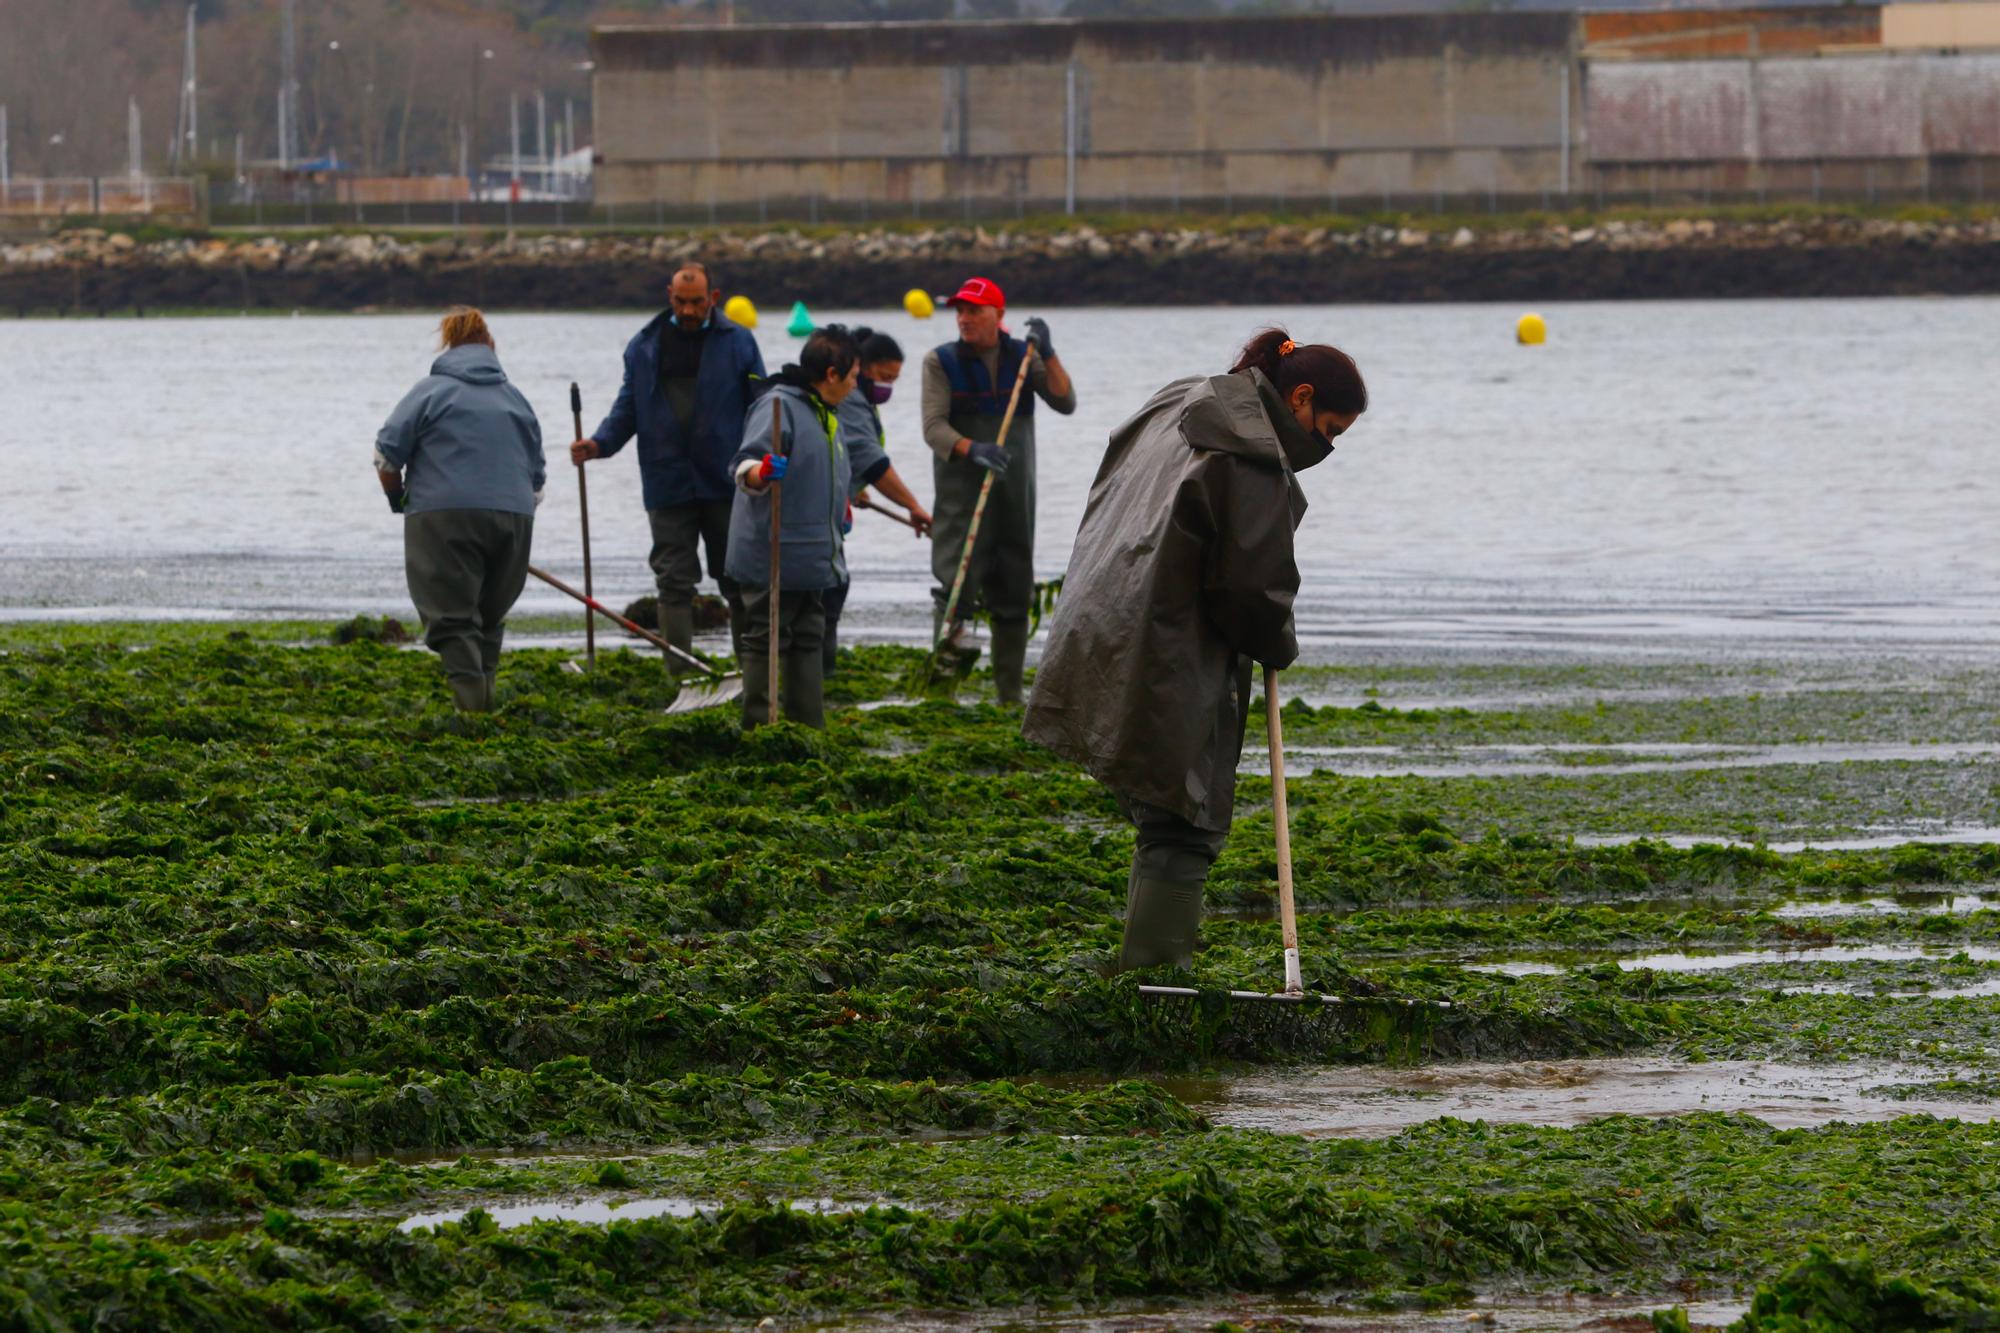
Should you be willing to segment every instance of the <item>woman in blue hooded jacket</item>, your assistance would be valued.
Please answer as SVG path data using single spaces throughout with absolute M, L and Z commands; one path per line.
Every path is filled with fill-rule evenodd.
M 534 512 L 546 478 L 540 428 L 533 409 L 500 368 L 490 331 L 480 311 L 457 307 L 440 324 L 441 351 L 427 375 L 401 400 L 377 435 L 375 466 L 392 511 L 404 516 L 406 576 L 413 602 L 424 626 L 426 644 L 441 658 L 457 707 L 466 711 L 491 711 L 505 618 L 523 588 L 530 559 Z

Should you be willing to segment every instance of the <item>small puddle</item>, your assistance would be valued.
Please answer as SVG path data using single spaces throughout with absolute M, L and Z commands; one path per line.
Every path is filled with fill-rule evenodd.
M 1646 1058 L 1603 1058 L 1553 1062 L 1444 1064 L 1403 1070 L 1381 1066 L 1334 1066 L 1260 1070 L 1242 1075 L 1152 1080 L 1217 1125 L 1325 1137 L 1380 1138 L 1443 1117 L 1503 1124 L 1567 1127 L 1614 1114 L 1660 1117 L 1704 1111 L 1751 1115 L 1779 1127 L 1803 1127 L 1834 1121 L 1882 1120 L 1921 1113 L 1982 1123 L 2000 1118 L 2000 1101 L 1937 1095 L 1897 1099 L 1873 1091 L 1886 1085 L 1928 1084 L 1949 1075 L 1937 1070 L 1885 1061 L 1804 1066 L 1745 1061 L 1694 1063 Z
M 1000 1328 L 1020 1333 L 1209 1333 L 1218 1328 L 1312 1330 L 1317 1333 L 1465 1333 L 1469 1330 L 1496 1330 L 1500 1333 L 1566 1333 L 1571 1330 L 1651 1329 L 1651 1311 L 1683 1303 L 1693 1328 L 1720 1329 L 1741 1317 L 1748 1307 L 1740 1302 L 1687 1302 L 1665 1293 L 1650 1301 L 1553 1295 L 1536 1300 L 1508 1292 L 1469 1306 L 1429 1311 L 1402 1310 L 1387 1314 L 1306 1296 L 1214 1296 L 1184 1301 L 1111 1302 L 1086 1311 L 1043 1311 L 1031 1306 L 1005 1312 L 958 1313 L 907 1311 L 855 1315 L 800 1327 L 820 1333 L 870 1333 L 891 1328 L 902 1333 L 953 1333 Z
M 1683 951 L 1633 956 L 1567 954 L 1559 958 L 1522 958 L 1465 964 L 1465 970 L 1514 976 L 1558 975 L 1580 967 L 1613 962 L 1624 971 L 1648 970 L 1672 973 L 1697 973 L 1783 963 L 1813 963 L 1947 961 L 1961 956 L 1972 962 L 2000 962 L 2000 947 L 1977 945 L 1927 947 L 1885 944 L 1852 946 L 1800 946 L 1778 949 L 1705 952 Z
M 482 1207 L 502 1230 L 544 1221 L 562 1221 L 596 1224 L 661 1217 L 683 1218 L 720 1211 L 730 1206 L 730 1202 L 673 1196 L 627 1199 L 603 1196 L 567 1196 L 488 1206 L 479 1205 L 414 1215 L 398 1223 L 398 1231 L 409 1232 L 462 1221 L 475 1207 Z M 786 1206 L 799 1211 L 821 1214 L 854 1212 L 877 1206 L 905 1206 L 887 1200 L 841 1201 L 828 1198 L 807 1198 L 787 1201 Z
M 1909 914 L 1958 915 L 2000 907 L 2000 900 L 1981 894 L 1901 893 L 1879 897 L 1790 900 L 1773 909 L 1771 915 L 1783 919 L 1838 919 Z
M 1286 746 L 1287 775 L 1295 776 L 1322 770 L 1354 777 L 1454 778 L 1492 776 L 1562 776 L 1609 775 L 1870 762 L 1936 762 L 2000 756 L 2000 743 L 1968 742 L 1927 745 L 1904 743 L 1838 743 L 1755 746 L 1698 743 L 1479 745 L 1418 749 L 1390 746 Z M 1240 772 L 1269 774 L 1268 750 L 1245 749 L 1239 768 Z
M 1703 846 L 1755 848 L 1782 854 L 1792 854 L 1808 850 L 1847 851 L 1891 849 L 1913 844 L 1958 845 L 2000 843 L 2000 826 L 1918 825 L 1892 828 L 1860 836 L 1815 837 L 1802 839 L 1748 842 L 1720 834 L 1576 834 L 1573 840 L 1580 846 L 1611 847 L 1646 841 L 1682 849 Z

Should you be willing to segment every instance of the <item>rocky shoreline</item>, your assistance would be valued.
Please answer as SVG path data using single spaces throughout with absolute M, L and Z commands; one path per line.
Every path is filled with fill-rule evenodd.
M 501 309 L 651 308 L 657 304 L 663 270 L 688 257 L 707 261 L 727 288 L 772 309 L 796 299 L 831 308 L 894 305 L 909 288 L 947 289 L 968 271 L 984 271 L 1047 305 L 1483 301 L 1968 294 L 2000 292 L 2000 217 L 1920 222 L 1838 216 L 1773 221 L 1613 219 L 1596 225 L 1436 230 L 1407 226 L 1037 230 L 979 227 L 821 232 L 784 229 L 623 235 L 463 235 L 431 239 L 366 233 L 285 239 L 275 235 L 138 240 L 126 234 L 82 229 L 0 246 L 0 313 L 104 314 L 150 310 L 431 309 L 461 301 Z

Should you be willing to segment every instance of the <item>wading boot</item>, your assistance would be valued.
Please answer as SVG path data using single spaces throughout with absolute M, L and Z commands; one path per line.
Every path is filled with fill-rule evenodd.
M 824 633 L 821 654 L 823 675 L 829 675 L 835 670 L 838 650 L 837 629 L 830 626 Z
M 732 656 L 740 663 L 743 656 L 743 638 L 747 617 L 747 611 L 739 592 L 729 591 L 725 595 L 729 611 Z
M 691 605 L 668 605 L 661 603 L 659 609 L 660 634 L 668 643 L 683 651 L 691 651 L 694 632 L 694 611 Z M 666 657 L 666 666 L 670 675 L 677 677 L 686 669 L 686 663 L 669 653 Z
M 768 688 L 769 657 L 765 654 L 745 653 L 739 657 L 743 681 L 742 710 L 742 725 L 746 732 L 766 723 L 770 719 Z
M 1025 654 L 1030 633 L 1027 619 L 996 619 L 991 620 L 991 642 L 992 668 L 998 702 L 1003 705 L 1020 705 L 1022 701 Z
M 1134 871 L 1130 882 L 1123 939 L 1117 970 L 1121 972 L 1159 965 L 1190 966 L 1203 911 L 1203 879 L 1167 879 Z
M 486 678 L 483 674 L 449 675 L 448 680 L 456 707 L 462 712 L 488 712 L 491 706 Z
M 491 711 L 497 708 L 497 672 L 487 672 L 484 677 L 486 710 Z
M 820 649 L 805 650 L 795 650 L 787 653 L 782 668 L 783 715 L 788 719 L 824 731 L 823 696 L 823 664 Z

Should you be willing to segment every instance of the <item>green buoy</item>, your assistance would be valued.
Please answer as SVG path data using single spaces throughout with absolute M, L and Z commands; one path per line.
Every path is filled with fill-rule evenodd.
M 794 337 L 804 338 L 813 333 L 816 327 L 804 302 L 800 300 L 794 302 L 786 330 Z

